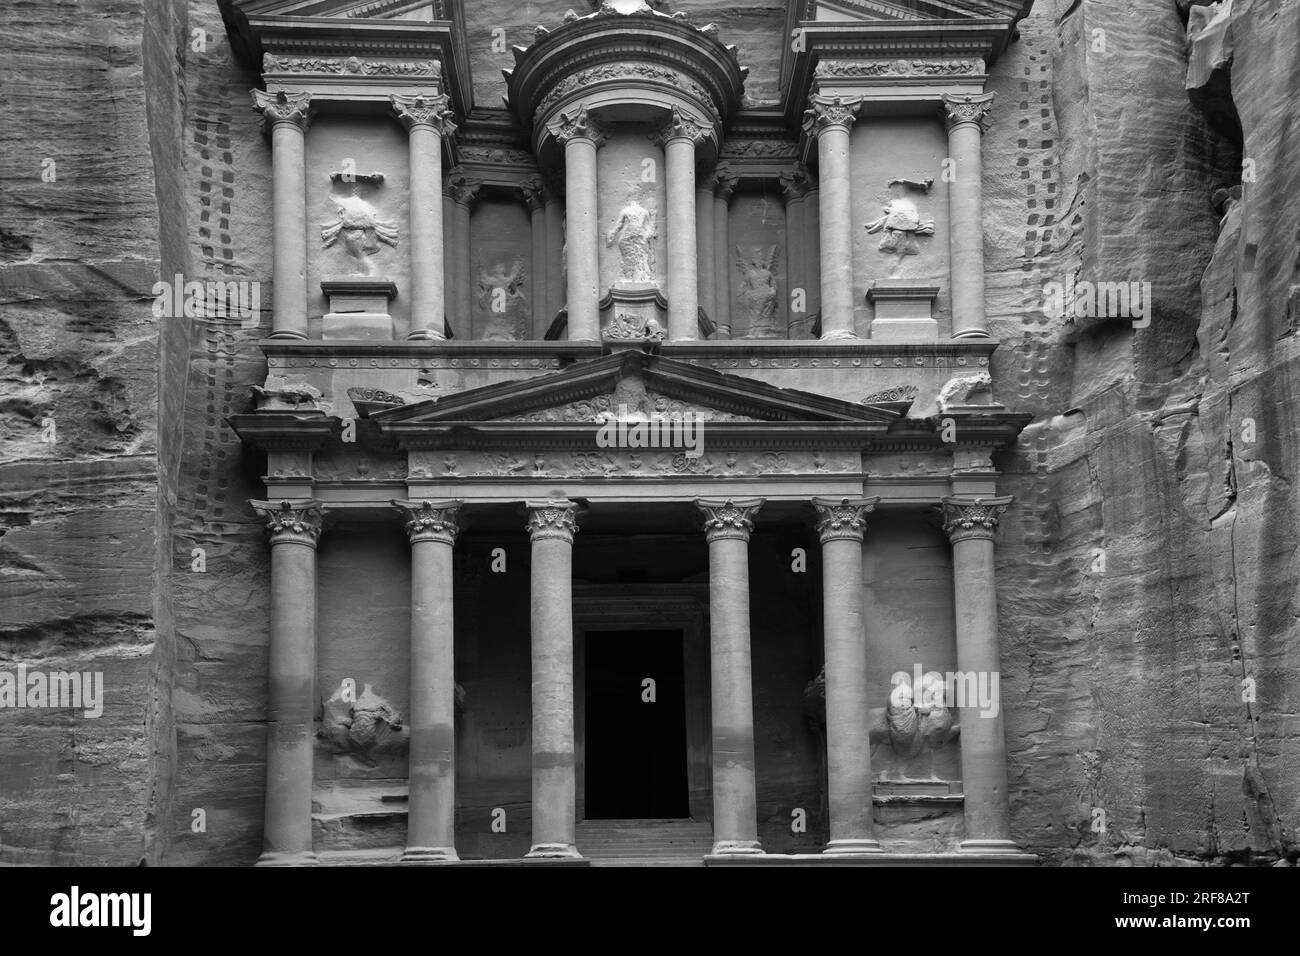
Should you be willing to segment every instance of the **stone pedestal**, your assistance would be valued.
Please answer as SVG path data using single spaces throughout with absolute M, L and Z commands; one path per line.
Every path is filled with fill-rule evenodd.
M 748 544 L 754 517 L 764 500 L 696 500 L 696 504 L 704 513 L 709 556 L 710 645 L 712 717 L 714 856 L 763 853 L 758 839 L 754 744 L 748 565 Z
M 933 317 L 933 303 L 939 292 L 939 287 L 897 280 L 886 280 L 875 283 L 867 293 L 867 301 L 874 306 L 875 314 L 871 327 L 871 339 L 887 341 L 938 341 L 938 323 Z
M 330 310 L 322 318 L 322 338 L 326 340 L 358 340 L 391 341 L 393 337 L 393 324 L 388 305 L 397 295 L 396 284 L 385 278 L 345 277 L 320 281 L 322 292 L 329 298 Z

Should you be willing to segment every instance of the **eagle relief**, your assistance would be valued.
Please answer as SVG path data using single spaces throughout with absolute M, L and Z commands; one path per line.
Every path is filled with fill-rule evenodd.
M 478 274 L 478 298 L 479 313 L 483 316 L 482 339 L 491 341 L 520 340 L 527 338 L 529 315 L 528 300 L 521 290 L 527 279 L 522 258 L 516 257 L 508 272 L 504 262 L 497 262 L 490 270 L 480 267 Z
M 355 176 L 350 179 L 335 174 L 332 178 L 336 187 L 341 183 L 349 187 L 347 193 L 333 193 L 330 198 L 336 218 L 320 227 L 324 248 L 331 248 L 341 239 L 347 255 L 356 262 L 351 275 L 375 276 L 374 256 L 381 250 L 382 243 L 395 248 L 399 232 L 395 221 L 381 217 L 376 207 L 358 194 L 362 182 L 377 184 L 383 180 L 383 175 Z
M 774 245 L 769 247 L 755 246 L 746 249 L 736 246 L 736 264 L 742 276 L 742 282 L 737 301 L 740 315 L 748 319 L 749 328 L 744 337 L 749 338 L 775 338 L 781 335 L 776 324 L 778 305 L 778 293 L 776 277 L 776 267 L 779 246 Z
M 866 232 L 873 235 L 883 231 L 883 236 L 878 246 L 879 252 L 896 255 L 896 259 L 890 273 L 890 278 L 898 278 L 904 258 L 917 255 L 920 250 L 916 240 L 918 236 L 934 236 L 936 223 L 931 219 L 923 220 L 911 192 L 916 191 L 927 195 L 933 184 L 933 178 L 928 178 L 922 181 L 897 178 L 888 183 L 891 198 L 882 208 L 884 215 L 866 225 Z

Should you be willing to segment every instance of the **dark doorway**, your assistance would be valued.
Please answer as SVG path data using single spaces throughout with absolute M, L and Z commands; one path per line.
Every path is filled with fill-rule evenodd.
M 648 819 L 689 818 L 683 652 L 682 631 L 587 631 L 585 653 L 585 807 L 587 819 Z M 653 680 L 654 701 L 648 701 L 647 679 Z

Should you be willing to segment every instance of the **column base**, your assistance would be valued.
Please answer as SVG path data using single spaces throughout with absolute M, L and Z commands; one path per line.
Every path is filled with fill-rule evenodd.
M 880 842 L 872 838 L 850 838 L 833 840 L 828 843 L 823 851 L 823 856 L 843 856 L 880 854 L 884 852 Z
M 863 341 L 854 331 L 848 330 L 834 330 L 823 334 L 818 341 L 844 341 L 848 340 Z
M 459 858 L 455 848 L 449 847 L 409 847 L 404 850 L 399 862 L 404 865 L 418 865 L 457 862 Z
M 534 845 L 526 855 L 525 859 L 582 859 L 581 854 L 574 844 L 547 843 Z
M 261 867 L 313 866 L 318 864 L 318 859 L 314 851 L 308 850 L 300 851 L 264 851 L 254 866 Z
M 1023 852 L 1019 846 L 1012 841 L 1000 839 L 969 839 L 960 841 L 959 852 L 966 853 L 995 854 L 999 853 L 1014 854 L 1022 854 Z
M 988 338 L 992 336 L 987 329 L 972 328 L 953 332 L 951 337 L 955 339 L 966 338 Z
M 407 334 L 406 339 L 410 341 L 445 341 L 445 337 L 427 329 L 418 329 Z
M 274 339 L 282 339 L 305 340 L 309 339 L 307 333 L 293 330 L 276 330 L 271 332 L 269 338 Z
M 717 841 L 713 846 L 709 856 L 765 855 L 758 841 Z

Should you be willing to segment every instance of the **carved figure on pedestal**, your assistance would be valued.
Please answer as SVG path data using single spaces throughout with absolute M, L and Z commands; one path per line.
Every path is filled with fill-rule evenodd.
M 480 266 L 478 282 L 478 302 L 487 319 L 484 328 L 483 340 L 519 340 L 524 338 L 529 316 L 528 300 L 521 290 L 526 279 L 526 275 L 521 258 L 515 258 L 509 273 L 504 263 L 497 263 L 490 273 Z
M 607 249 L 617 244 L 620 256 L 620 277 L 625 280 L 641 283 L 651 283 L 656 281 L 656 269 L 654 244 L 658 237 L 656 214 L 641 203 L 635 189 L 630 192 L 628 202 L 619 213 L 618 221 L 605 238 Z
M 739 313 L 749 319 L 749 328 L 744 337 L 749 338 L 772 338 L 781 337 L 776 325 L 778 298 L 776 271 L 778 247 L 774 245 L 767 249 L 751 246 L 747 254 L 740 246 L 736 247 L 736 265 L 740 269 L 743 279 L 737 302 Z
M 868 234 L 884 233 L 878 248 L 882 252 L 894 254 L 898 257 L 889 277 L 896 277 L 905 257 L 918 254 L 920 250 L 916 240 L 916 236 L 934 236 L 935 224 L 933 220 L 922 221 L 916 204 L 909 194 L 909 189 L 928 193 L 933 184 L 933 179 L 918 181 L 903 179 L 893 179 L 888 183 L 892 199 L 882 207 L 884 215 L 865 226 Z
M 337 218 L 320 229 L 324 247 L 329 248 L 342 238 L 346 252 L 358 265 L 353 275 L 371 276 L 376 273 L 372 259 L 384 243 L 395 248 L 399 232 L 394 221 L 381 218 L 376 208 L 358 195 L 358 183 L 353 182 L 350 195 L 335 195 L 331 197 Z

